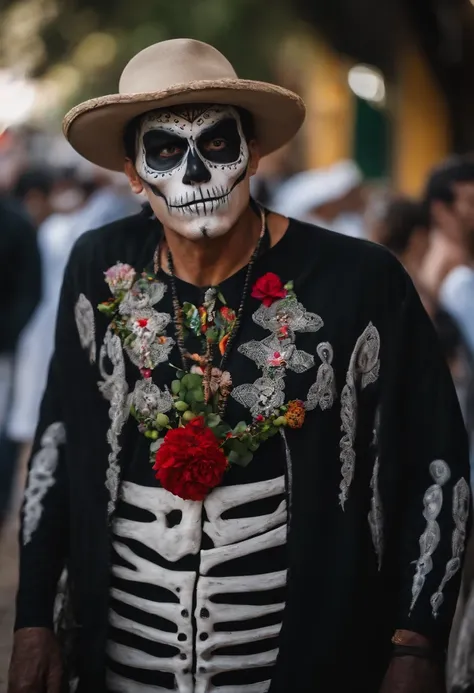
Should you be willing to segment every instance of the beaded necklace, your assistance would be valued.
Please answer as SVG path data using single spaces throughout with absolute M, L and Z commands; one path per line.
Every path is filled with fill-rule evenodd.
M 240 304 L 232 328 L 219 364 L 219 370 L 223 370 L 236 337 L 239 331 L 251 283 L 252 270 L 261 250 L 262 243 L 267 231 L 265 210 L 259 206 L 261 221 L 261 229 L 257 243 L 248 264 Z M 167 255 L 168 270 L 170 277 L 173 311 L 173 322 L 176 334 L 176 339 L 182 362 L 183 370 L 189 371 L 189 362 L 195 362 L 195 356 L 189 353 L 185 345 L 185 335 L 183 309 L 179 300 L 172 254 L 169 249 Z M 204 372 L 204 378 L 203 383 L 206 403 L 210 396 L 210 387 L 216 343 L 206 339 L 206 349 L 201 362 Z M 156 275 L 160 269 L 160 244 L 158 244 L 154 256 L 154 269 Z M 228 393 L 221 397 L 219 403 L 219 415 L 223 415 L 230 392 L 230 388 Z M 216 296 L 218 292 L 218 287 L 211 287 L 206 293 L 210 291 Z

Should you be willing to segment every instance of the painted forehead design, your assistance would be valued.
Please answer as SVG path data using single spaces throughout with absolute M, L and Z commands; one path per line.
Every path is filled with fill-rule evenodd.
M 233 118 L 240 124 L 240 118 L 236 109 L 231 106 L 215 104 L 217 105 L 193 105 L 173 107 L 172 109 L 158 109 L 145 114 L 140 124 L 139 133 L 142 137 L 148 131 L 155 129 L 159 129 L 163 130 L 186 137 L 198 136 L 199 132 L 212 126 L 221 120 L 228 118 Z

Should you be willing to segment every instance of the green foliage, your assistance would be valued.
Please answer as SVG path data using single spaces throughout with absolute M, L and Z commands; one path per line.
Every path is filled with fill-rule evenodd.
M 47 19 L 38 20 L 38 32 L 43 49 L 37 52 L 35 73 L 39 75 L 58 64 L 74 64 L 74 51 L 90 33 L 99 32 L 107 34 L 115 40 L 116 50 L 109 64 L 98 64 L 95 68 L 83 71 L 83 79 L 78 91 L 70 96 L 71 104 L 83 98 L 116 92 L 120 73 L 127 61 L 140 50 L 153 43 L 170 38 L 190 37 L 210 43 L 223 52 L 232 63 L 241 77 L 252 79 L 274 79 L 273 68 L 280 38 L 290 31 L 293 11 L 291 0 L 185 0 L 181 0 L 178 5 L 167 0 L 134 0 L 75 0 L 65 3 L 55 0 L 50 0 L 49 5 L 56 4 L 57 12 L 50 12 Z M 38 17 L 45 17 L 43 6 L 46 0 L 32 0 L 31 4 L 36 6 Z M 22 0 L 5 0 L 1 7 L 10 9 L 22 6 Z M 2 47 L 0 47 L 0 63 L 2 60 Z

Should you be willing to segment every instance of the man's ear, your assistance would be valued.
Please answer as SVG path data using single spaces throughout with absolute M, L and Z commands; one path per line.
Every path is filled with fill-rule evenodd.
M 248 171 L 250 176 L 255 175 L 258 169 L 259 162 L 261 157 L 259 148 L 257 140 L 252 140 L 248 142 L 249 156 L 249 160 Z
M 142 193 L 144 189 L 143 183 L 137 172 L 134 164 L 131 159 L 127 158 L 126 157 L 124 165 L 124 171 L 129 181 L 131 189 L 133 193 L 138 194 Z

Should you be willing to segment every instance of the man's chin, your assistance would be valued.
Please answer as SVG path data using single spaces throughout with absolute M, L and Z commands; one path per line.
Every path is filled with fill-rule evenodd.
M 196 219 L 180 220 L 173 217 L 161 220 L 165 227 L 170 229 L 175 233 L 189 240 L 194 241 L 210 240 L 221 237 L 229 232 L 235 222 L 229 219 L 223 218 L 211 218 L 207 220 L 197 216 Z

